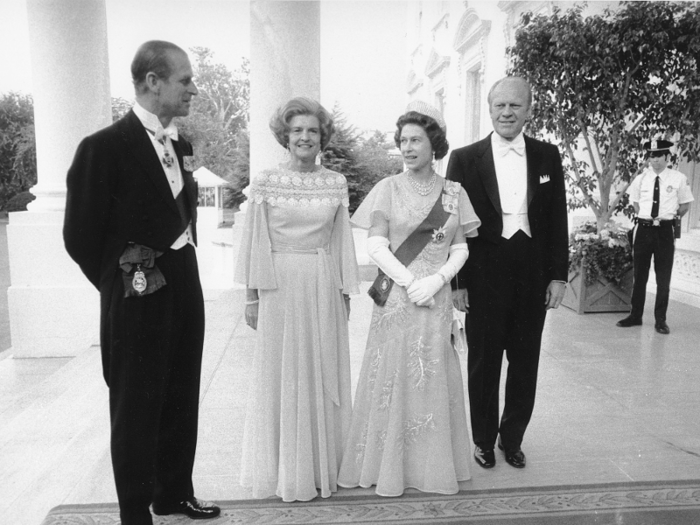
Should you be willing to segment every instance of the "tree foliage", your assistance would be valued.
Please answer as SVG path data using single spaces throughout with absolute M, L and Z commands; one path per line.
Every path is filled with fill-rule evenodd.
M 33 101 L 32 96 L 11 92 L 3 95 L 0 99 L 0 208 L 5 208 L 9 200 L 16 195 L 29 190 L 37 181 L 37 172 L 34 121 Z
M 112 121 L 115 122 L 124 116 L 132 108 L 134 104 L 133 100 L 128 100 L 121 97 L 111 97 Z
M 380 131 L 376 131 L 367 139 L 363 139 L 357 129 L 347 121 L 346 117 L 336 102 L 332 112 L 335 129 L 335 133 L 329 144 L 322 154 L 321 161 L 325 167 L 343 174 L 347 180 L 350 204 L 349 209 L 350 213 L 354 212 L 367 194 L 381 178 L 398 173 L 403 169 L 402 161 L 390 156 L 388 151 L 394 147 L 388 143 L 385 137 Z
M 533 118 L 529 125 L 530 132 L 552 136 L 559 140 L 569 181 L 569 205 L 571 209 L 589 206 L 594 213 L 599 227 L 608 222 L 611 216 L 626 206 L 625 190 L 644 165 L 641 143 L 652 138 L 671 138 L 676 142 L 678 153 L 688 159 L 697 159 L 700 154 L 697 132 L 700 127 L 700 74 L 697 69 L 700 53 L 700 6 L 692 2 L 622 2 L 617 10 L 606 9 L 602 15 L 583 17 L 584 4 L 563 12 L 555 8 L 552 16 L 524 14 L 513 45 L 509 50 L 512 61 L 510 73 L 525 77 L 533 87 Z
M 230 185 L 226 192 L 225 205 L 232 208 L 246 199 L 241 191 L 247 184 L 249 166 L 241 164 L 241 159 L 249 158 L 249 152 L 242 152 L 242 148 L 249 149 L 249 141 L 247 124 L 249 116 L 249 61 L 243 58 L 241 67 L 232 73 L 225 65 L 213 62 L 213 52 L 207 48 L 195 47 L 190 50 L 193 57 L 193 69 L 199 94 L 193 99 L 189 116 L 178 120 L 178 127 L 193 144 L 196 165 L 206 167 L 212 172 L 228 181 Z
M 241 191 L 250 184 L 250 139 L 249 130 L 246 125 L 238 130 L 235 137 L 235 147 L 233 152 L 231 169 L 235 177 L 235 182 L 232 182 L 229 187 L 224 189 L 224 206 L 228 208 L 233 208 L 246 200 L 246 196 Z
M 387 134 L 379 130 L 375 130 L 365 139 L 360 139 L 361 144 L 358 150 L 358 166 L 368 180 L 372 180 L 372 186 L 378 181 L 386 176 L 398 174 L 403 170 L 403 161 L 399 155 L 393 156 L 389 152 L 395 148 L 395 144 L 387 139 Z

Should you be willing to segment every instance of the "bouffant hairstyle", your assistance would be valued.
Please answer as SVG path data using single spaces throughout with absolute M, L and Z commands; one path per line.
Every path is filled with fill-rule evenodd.
M 182 53 L 186 55 L 185 51 L 175 44 L 165 41 L 154 40 L 146 42 L 139 47 L 133 60 L 131 66 L 132 81 L 137 92 L 141 93 L 145 91 L 145 85 L 146 77 L 149 72 L 154 72 L 160 79 L 166 79 L 171 75 L 172 71 L 168 55 L 168 52 L 173 51 Z
M 304 97 L 297 97 L 292 99 L 278 109 L 271 118 L 269 126 L 279 144 L 286 149 L 289 142 L 290 122 L 295 116 L 304 115 L 314 116 L 319 120 L 321 137 L 321 150 L 325 149 L 332 137 L 334 132 L 334 126 L 332 118 L 330 114 L 321 104 L 314 100 Z
M 408 124 L 413 124 L 418 125 L 423 128 L 430 141 L 436 161 L 445 157 L 449 149 L 449 144 L 447 140 L 445 132 L 433 118 L 414 111 L 410 111 L 398 118 L 396 125 L 397 129 L 394 136 L 396 146 L 400 149 L 400 140 L 403 127 Z

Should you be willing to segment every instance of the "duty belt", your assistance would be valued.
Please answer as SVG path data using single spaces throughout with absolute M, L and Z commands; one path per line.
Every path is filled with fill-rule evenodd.
M 651 227 L 672 226 L 674 221 L 672 220 L 650 219 L 645 219 L 637 218 L 636 221 L 640 226 Z

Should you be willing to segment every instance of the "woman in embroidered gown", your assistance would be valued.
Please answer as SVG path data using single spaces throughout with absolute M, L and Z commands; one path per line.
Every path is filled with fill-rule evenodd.
M 277 495 L 285 501 L 310 500 L 317 496 L 328 497 L 337 489 L 337 475 L 351 416 L 350 372 L 348 327 L 349 293 L 358 293 L 358 272 L 349 220 L 347 183 L 342 175 L 315 164 L 316 155 L 329 143 L 333 130 L 333 123 L 327 111 L 315 101 L 297 97 L 281 107 L 271 121 L 270 126 L 278 141 L 289 151 L 290 161 L 276 169 L 265 170 L 252 182 L 244 232 L 235 276 L 237 282 L 247 285 L 246 322 L 258 332 L 244 431 L 241 484 L 252 489 L 253 497 L 260 498 Z
M 444 158 L 448 150 L 444 121 L 436 109 L 420 101 L 410 103 L 406 112 L 398 121 L 395 140 L 402 153 L 407 172 L 379 181 L 352 217 L 352 224 L 369 229 L 367 245 L 369 255 L 394 283 L 384 306 L 374 306 L 368 341 L 355 398 L 350 434 L 345 447 L 338 485 L 349 487 L 376 485 L 376 494 L 383 496 L 399 496 L 409 487 L 423 491 L 449 494 L 458 492 L 458 482 L 469 479 L 470 446 L 460 365 L 450 339 L 453 307 L 449 282 L 466 260 L 468 253 L 465 237 L 474 237 L 480 223 L 463 188 L 436 175 L 432 168 L 432 160 Z M 411 261 L 402 262 L 393 253 L 407 238 L 417 254 Z M 433 213 L 442 213 L 441 220 L 433 221 Z

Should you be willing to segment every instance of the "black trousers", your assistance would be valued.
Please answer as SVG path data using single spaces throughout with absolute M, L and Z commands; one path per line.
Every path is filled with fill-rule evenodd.
M 654 313 L 656 322 L 665 322 L 669 300 L 675 245 L 674 231 L 670 220 L 657 227 L 638 225 L 636 229 L 633 252 L 634 264 L 634 281 L 631 316 L 641 319 L 644 311 L 647 284 L 653 255 L 657 289 Z
M 202 292 L 194 247 L 188 245 L 179 250 L 169 250 L 155 261 L 168 283 L 155 293 L 138 297 L 124 298 L 121 272 L 116 273 L 109 310 L 102 318 L 108 325 L 109 340 L 107 351 L 103 351 L 104 367 L 109 388 L 111 424 L 111 452 L 122 525 L 150 525 L 152 521 L 149 506 L 152 502 L 163 504 L 174 503 L 193 496 L 192 475 L 197 437 L 199 391 L 204 329 L 204 309 Z
M 541 339 L 546 312 L 544 303 L 546 287 L 533 241 L 520 230 L 510 239 L 499 244 L 478 240 L 470 245 L 467 285 L 470 306 L 466 319 L 468 347 L 468 384 L 472 430 L 474 443 L 483 448 L 493 448 L 499 432 L 504 448 L 516 448 L 520 446 L 534 408 Z M 504 350 L 508 361 L 504 409 L 499 425 L 499 388 Z

